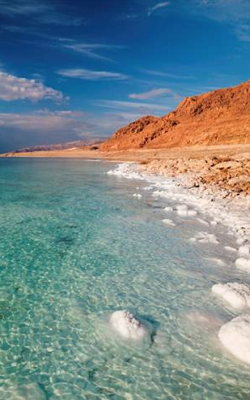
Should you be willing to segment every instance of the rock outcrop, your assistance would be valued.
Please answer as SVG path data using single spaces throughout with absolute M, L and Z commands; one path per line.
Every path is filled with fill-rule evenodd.
M 101 148 L 104 151 L 111 151 L 146 148 L 164 148 L 179 147 L 199 145 L 208 145 L 250 143 L 250 80 L 235 87 L 218 90 L 201 95 L 189 97 L 182 101 L 176 110 L 163 117 L 146 116 L 118 130 L 111 138 L 104 142 Z

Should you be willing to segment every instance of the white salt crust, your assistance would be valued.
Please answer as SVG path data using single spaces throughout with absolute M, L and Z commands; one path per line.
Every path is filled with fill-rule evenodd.
M 188 209 L 188 206 L 184 204 L 185 205 L 180 205 L 176 207 L 177 213 L 179 216 L 186 217 L 190 217 L 195 216 L 197 215 L 197 211 Z
M 250 307 L 250 288 L 243 284 L 235 283 L 228 283 L 226 284 L 215 284 L 212 288 L 212 292 L 223 299 L 225 301 L 231 306 L 236 309 L 244 309 Z
M 133 196 L 134 198 L 141 199 L 142 197 L 142 195 L 140 194 L 134 193 Z
M 121 336 L 128 339 L 135 339 L 133 340 L 141 339 L 147 334 L 147 330 L 141 323 L 141 322 L 134 317 L 133 314 L 126 310 L 120 310 L 122 311 L 117 311 L 112 314 L 110 320 L 110 322 L 112 326 L 120 335 Z
M 164 208 L 164 211 L 168 212 L 172 212 L 173 210 L 173 208 L 169 206 L 168 206 Z
M 247 272 L 250 273 L 250 259 L 242 258 L 238 258 L 235 262 L 236 267 L 239 269 Z
M 162 222 L 167 225 L 172 226 L 176 226 L 176 224 L 172 221 L 174 220 L 168 219 L 163 219 Z
M 225 225 L 229 229 L 228 234 L 236 236 L 236 241 L 239 246 L 249 244 L 250 230 L 250 216 L 249 211 L 250 197 L 244 198 L 226 199 L 222 199 L 223 191 L 215 191 L 212 186 L 206 188 L 202 185 L 198 188 L 190 188 L 190 175 L 184 175 L 176 177 L 164 177 L 157 175 L 139 171 L 138 164 L 134 163 L 121 163 L 113 170 L 108 172 L 108 174 L 132 180 L 141 180 L 150 184 L 142 190 L 152 190 L 152 196 L 156 198 L 165 198 L 172 202 L 178 203 L 184 206 L 180 211 L 183 215 L 186 214 L 185 210 L 198 212 L 202 214 L 206 214 L 210 216 L 212 226 L 218 223 Z M 192 209 L 188 209 L 189 205 Z
M 219 243 L 215 235 L 214 234 L 210 234 L 207 232 L 200 232 L 194 237 L 189 240 L 192 242 L 196 242 L 206 244 L 217 244 Z
M 225 261 L 221 260 L 220 258 L 212 257 L 208 257 L 207 259 L 217 265 L 223 267 L 227 266 L 226 265 Z
M 222 326 L 220 330 L 218 335 L 221 342 L 226 349 L 234 356 L 245 363 L 250 364 L 250 315 L 241 315 Z
M 230 246 L 226 246 L 224 247 L 225 249 L 226 250 L 230 252 L 234 252 L 238 251 L 234 248 Z
M 250 249 L 248 245 L 242 245 L 244 246 L 240 246 L 238 250 L 239 254 L 243 255 L 247 255 L 250 256 Z

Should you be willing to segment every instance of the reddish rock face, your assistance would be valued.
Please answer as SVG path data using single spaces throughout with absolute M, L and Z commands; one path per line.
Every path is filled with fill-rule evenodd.
M 189 97 L 183 100 L 176 110 L 160 118 L 149 116 L 144 117 L 118 130 L 110 139 L 103 143 L 101 149 L 104 151 L 110 151 L 145 148 L 165 148 L 200 145 L 237 144 L 250 143 L 250 80 L 240 85 L 232 88 L 221 89 L 198 96 Z

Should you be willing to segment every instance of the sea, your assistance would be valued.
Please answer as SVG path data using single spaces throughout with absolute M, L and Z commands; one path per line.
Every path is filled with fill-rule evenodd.
M 185 202 L 185 195 L 179 196 L 165 186 L 163 196 L 158 183 L 150 184 L 148 180 L 134 173 L 128 179 L 121 174 L 107 173 L 117 169 L 117 163 L 76 159 L 55 159 L 1 158 L 0 163 L 0 400 L 7 400 L 191 400 L 233 400 L 250 398 L 250 367 L 232 356 L 220 343 L 218 335 L 221 326 L 240 314 L 211 292 L 212 286 L 217 283 L 236 282 L 250 283 L 250 274 L 235 268 L 237 242 L 232 229 L 199 205 Z M 111 314 L 119 310 L 129 310 L 148 330 L 148 335 L 142 340 L 133 340 L 122 337 L 110 324 Z

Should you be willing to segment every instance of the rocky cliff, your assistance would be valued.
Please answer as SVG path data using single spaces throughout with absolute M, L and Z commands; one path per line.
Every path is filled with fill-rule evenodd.
M 165 116 L 159 118 L 151 116 L 146 116 L 120 129 L 108 140 L 103 143 L 102 148 L 103 151 L 110 151 L 145 148 L 167 148 L 200 145 L 235 144 L 250 143 L 250 80 L 235 87 L 222 89 L 196 96 L 189 97 L 182 101 L 176 110 Z

